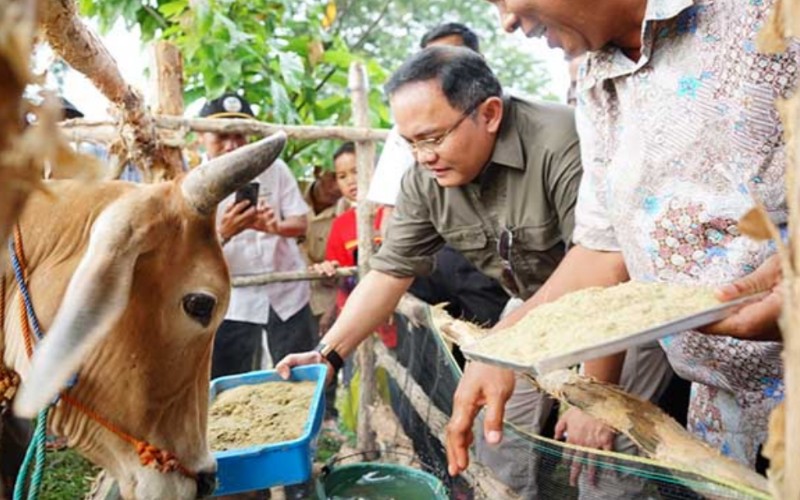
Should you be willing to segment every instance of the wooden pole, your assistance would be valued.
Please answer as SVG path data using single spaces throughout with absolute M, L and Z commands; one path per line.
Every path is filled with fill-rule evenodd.
M 84 74 L 110 101 L 118 106 L 122 113 L 122 124 L 118 131 L 119 139 L 127 152 L 127 157 L 120 160 L 124 163 L 127 158 L 143 172 L 145 180 L 169 179 L 171 172 L 164 168 L 162 160 L 165 156 L 162 146 L 158 143 L 155 125 L 152 117 L 145 107 L 142 95 L 124 80 L 116 62 L 97 35 L 88 28 L 77 15 L 75 2 L 71 0 L 44 0 L 44 7 L 42 13 L 41 27 L 46 39 L 52 47 L 70 66 Z
M 290 139 L 303 140 L 328 140 L 332 139 L 347 141 L 384 141 L 388 134 L 388 130 L 354 127 L 332 126 L 296 126 L 275 124 L 249 119 L 185 118 L 174 116 L 154 116 L 159 141 L 165 145 L 179 147 L 185 144 L 186 135 L 190 132 L 242 133 L 246 135 L 267 136 L 279 131 L 284 131 Z M 115 122 L 108 120 L 96 120 L 75 119 L 61 122 L 62 130 L 72 142 L 110 143 L 118 138 L 118 127 Z
M 783 104 L 782 116 L 785 132 L 787 156 L 787 203 L 789 208 L 790 254 L 791 262 L 789 266 L 784 265 L 784 290 L 789 291 L 784 296 L 781 323 L 784 346 L 783 354 L 785 394 L 784 409 L 784 454 L 784 468 L 780 473 L 784 478 L 782 497 L 787 499 L 800 500 L 800 175 L 798 168 L 800 161 L 800 96 L 796 87 L 793 97 Z M 783 20 L 783 34 L 786 40 L 800 36 L 800 0 L 791 0 L 777 3 L 775 8 L 783 11 L 778 13 Z
M 775 243 L 781 256 L 781 263 L 783 275 L 783 304 L 780 325 L 783 337 L 783 354 L 785 397 L 784 406 L 774 411 L 770 423 L 770 434 L 767 448 L 774 448 L 777 443 L 783 443 L 783 460 L 772 457 L 768 474 L 773 492 L 780 498 L 800 500 L 800 176 L 797 171 L 800 160 L 800 96 L 796 87 L 793 97 L 785 101 L 780 99 L 776 101 L 784 127 L 784 135 L 787 160 L 786 171 L 786 188 L 789 219 L 790 246 L 784 245 L 778 237 Z M 789 40 L 800 37 L 800 0 L 785 0 L 775 3 L 771 17 L 761 30 L 758 41 L 758 48 L 761 52 L 778 53 L 786 51 Z M 783 425 L 773 425 L 782 420 Z M 782 416 L 776 412 L 786 412 Z
M 366 198 L 372 175 L 375 153 L 374 142 L 356 141 L 356 155 L 358 174 L 358 202 L 357 213 L 358 259 L 359 274 L 362 279 L 369 270 L 369 259 L 373 253 L 372 245 L 374 221 L 371 204 Z M 376 394 L 374 340 L 371 335 L 363 342 L 358 351 L 358 363 L 360 370 L 360 392 L 357 429 L 357 448 L 362 451 L 370 451 L 375 449 L 375 436 L 369 425 L 369 414 Z M 354 125 L 365 129 L 369 127 L 368 106 L 368 83 L 365 69 L 361 63 L 354 61 L 349 70 L 349 85 L 353 106 Z
M 153 49 L 154 53 L 155 67 L 154 73 L 157 100 L 154 113 L 162 115 L 181 117 L 183 113 L 183 78 L 182 57 L 180 52 L 173 44 L 161 41 L 156 43 Z M 163 145 L 156 151 L 162 156 L 153 162 L 162 167 L 153 173 L 153 177 L 157 175 L 161 178 L 150 180 L 160 180 L 173 178 L 179 175 L 183 170 L 183 159 L 180 147 L 168 147 Z
M 794 130 L 786 147 L 790 151 L 787 169 L 793 174 L 788 177 L 788 202 L 790 209 L 789 225 L 791 237 L 791 269 L 789 273 L 784 272 L 784 290 L 789 292 L 785 294 L 782 310 L 781 326 L 784 346 L 782 356 L 784 367 L 785 400 L 784 457 L 784 470 L 780 471 L 784 478 L 782 498 L 800 500 L 800 201 L 797 197 L 800 190 L 800 176 L 797 168 L 800 157 L 800 137 L 796 134 L 800 125 L 800 100 L 796 94 L 789 102 L 791 121 L 786 126 Z M 800 22 L 800 14 L 795 18 Z
M 782 310 L 781 327 L 784 345 L 783 356 L 785 393 L 784 410 L 784 468 L 780 473 L 784 478 L 782 497 L 787 499 L 800 500 L 800 174 L 798 168 L 800 159 L 800 96 L 796 87 L 794 95 L 789 101 L 784 103 L 783 116 L 785 132 L 787 156 L 787 202 L 789 209 L 790 253 L 790 270 L 784 269 L 784 287 L 789 293 L 785 294 Z M 800 36 L 800 0 L 792 0 L 777 5 L 783 8 L 784 33 L 787 38 Z
M 327 279 L 330 277 L 318 272 L 312 271 L 291 271 L 287 272 L 275 272 L 258 275 L 237 277 L 231 279 L 232 287 L 240 287 L 262 285 L 280 282 L 301 281 Z M 358 272 L 358 267 L 343 267 L 336 270 L 335 278 L 355 276 Z

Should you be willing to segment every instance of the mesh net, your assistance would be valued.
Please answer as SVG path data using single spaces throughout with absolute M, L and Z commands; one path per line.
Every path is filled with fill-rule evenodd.
M 525 464 L 526 477 L 517 477 L 517 483 L 526 483 L 521 496 L 551 499 L 585 498 L 589 499 L 624 498 L 687 499 L 712 498 L 768 498 L 765 494 L 740 486 L 681 470 L 665 467 L 648 459 L 607 452 L 588 454 L 570 445 L 521 431 L 507 423 L 503 441 L 514 443 L 513 461 Z M 405 316 L 398 314 L 395 319 L 398 326 L 398 345 L 387 355 L 405 370 L 390 370 L 390 391 L 392 408 L 406 433 L 413 442 L 414 450 L 423 466 L 445 483 L 451 493 L 451 498 L 497 498 L 497 493 L 478 486 L 468 477 L 451 478 L 447 473 L 446 453 L 440 438 L 444 421 L 451 413 L 454 393 L 462 372 L 448 346 L 438 333 L 428 327 L 412 324 Z M 417 397 L 420 389 L 425 398 Z

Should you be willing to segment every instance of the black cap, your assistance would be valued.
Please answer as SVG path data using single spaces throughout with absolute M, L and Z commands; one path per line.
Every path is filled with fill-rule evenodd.
M 70 101 L 63 97 L 60 97 L 61 101 L 62 109 L 64 115 L 64 119 L 84 118 L 84 114 L 75 107 Z
M 249 103 L 242 97 L 235 93 L 226 93 L 220 97 L 211 101 L 207 101 L 201 110 L 199 116 L 205 118 L 255 118 Z

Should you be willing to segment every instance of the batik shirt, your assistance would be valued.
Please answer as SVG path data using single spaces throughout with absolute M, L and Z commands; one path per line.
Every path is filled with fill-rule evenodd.
M 585 172 L 576 209 L 575 242 L 594 250 L 621 250 L 633 280 L 717 285 L 751 274 L 775 249 L 740 235 L 736 221 L 759 199 L 777 224 L 787 219 L 784 178 L 786 158 L 775 98 L 788 96 L 796 82 L 799 55 L 795 46 L 782 56 L 758 53 L 755 41 L 759 28 L 765 23 L 772 3 L 767 0 L 648 0 L 642 34 L 642 55 L 638 62 L 631 61 L 617 47 L 591 53 L 580 77 L 577 119 Z M 764 441 L 768 412 L 784 396 L 779 343 L 743 341 L 688 332 L 665 339 L 662 343 L 676 372 L 694 382 L 689 417 L 690 430 L 735 459 L 753 464 L 758 445 Z

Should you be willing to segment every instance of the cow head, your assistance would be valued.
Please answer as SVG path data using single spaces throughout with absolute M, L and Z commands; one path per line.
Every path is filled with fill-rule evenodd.
M 208 491 L 208 479 L 216 469 L 205 440 L 210 362 L 214 332 L 223 318 L 229 299 L 229 276 L 214 228 L 216 206 L 223 198 L 252 179 L 272 163 L 283 148 L 286 136 L 281 133 L 209 162 L 176 181 L 150 185 L 110 183 L 92 188 L 76 184 L 62 193 L 65 198 L 51 200 L 49 209 L 80 205 L 71 198 L 95 197 L 94 207 L 81 214 L 59 214 L 66 219 L 71 216 L 86 218 L 83 238 L 60 241 L 58 245 L 75 246 L 73 258 L 63 247 L 54 252 L 26 241 L 32 265 L 31 282 L 34 304 L 47 331 L 46 339 L 38 346 L 15 402 L 16 415 L 33 416 L 56 396 L 75 373 L 79 373 L 78 383 L 68 392 L 69 396 L 130 435 L 174 454 L 183 466 L 201 475 L 197 482 L 178 472 L 162 473 L 142 465 L 133 445 L 62 401 L 51 415 L 49 427 L 97 464 L 107 469 L 118 480 L 124 498 L 191 498 Z M 56 271 L 66 266 L 69 271 L 61 284 Z M 35 293 L 48 287 L 54 294 Z M 52 253 L 60 253 L 48 262 Z

